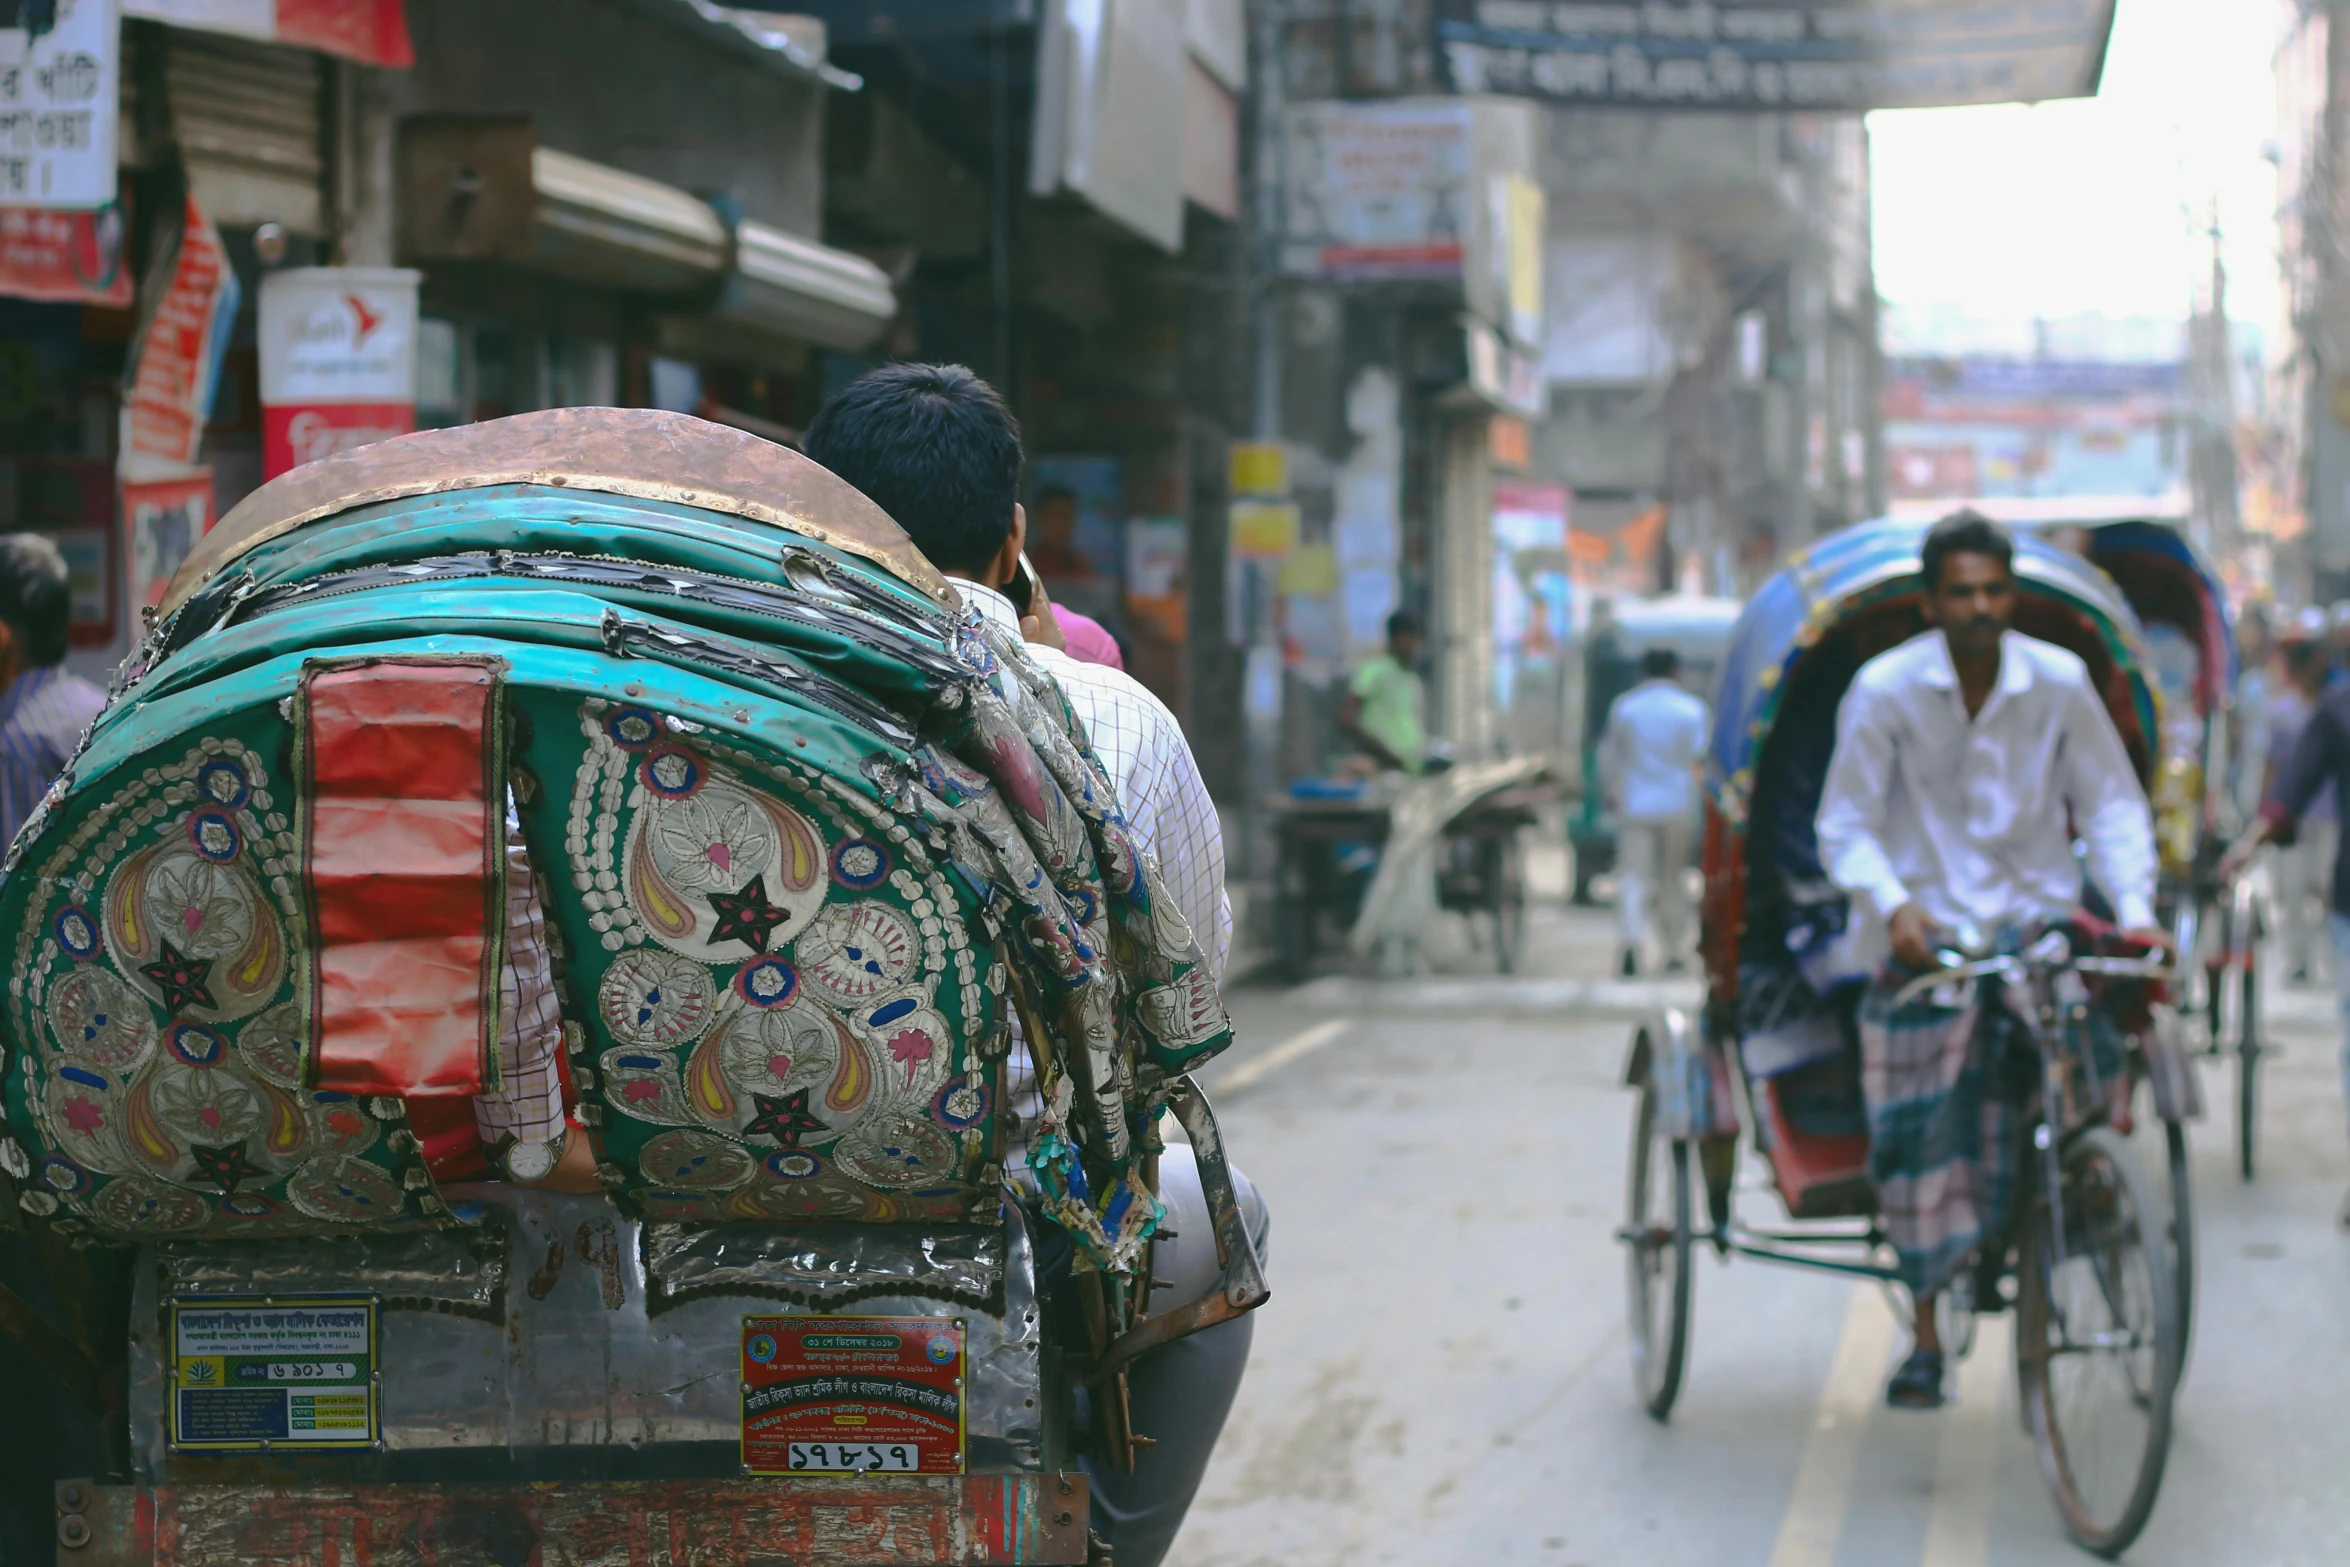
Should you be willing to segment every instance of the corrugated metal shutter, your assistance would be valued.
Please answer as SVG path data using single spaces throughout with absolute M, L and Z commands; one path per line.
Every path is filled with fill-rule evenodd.
M 169 124 L 198 204 L 222 227 L 245 227 L 275 221 L 294 233 L 316 237 L 324 232 L 322 95 L 323 69 L 320 57 L 304 51 L 226 37 L 175 30 L 166 33 L 161 85 L 168 106 Z

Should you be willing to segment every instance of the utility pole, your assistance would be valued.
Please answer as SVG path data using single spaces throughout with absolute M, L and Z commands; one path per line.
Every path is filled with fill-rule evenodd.
M 2189 476 L 2192 500 L 2189 535 L 2205 553 L 2231 552 L 2238 541 L 2239 528 L 2232 349 L 2226 299 L 2226 274 L 2216 193 L 2211 203 L 2206 232 L 2210 245 L 2210 267 L 2207 294 L 2192 314 L 2191 335 L 2192 428 L 2189 449 Z

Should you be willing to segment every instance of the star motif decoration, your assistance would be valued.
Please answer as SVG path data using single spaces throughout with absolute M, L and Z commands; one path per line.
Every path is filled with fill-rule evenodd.
M 712 941 L 742 940 L 755 951 L 765 951 L 770 934 L 790 918 L 789 913 L 769 903 L 762 873 L 753 877 L 736 893 L 712 891 L 705 895 L 717 918 Z
M 783 1148 L 797 1148 L 802 1134 L 824 1130 L 824 1123 L 808 1111 L 809 1089 L 803 1088 L 781 1098 L 752 1094 L 758 1114 L 744 1128 L 745 1136 L 773 1137 Z
M 175 1012 L 191 1006 L 211 1008 L 217 1004 L 209 987 L 209 976 L 213 960 L 194 958 L 180 952 L 166 938 L 161 941 L 162 956 L 156 961 L 141 966 L 140 972 L 161 987 L 166 1008 Z
M 217 1146 L 193 1145 L 191 1152 L 199 1174 L 220 1186 L 224 1192 L 233 1192 L 244 1180 L 264 1175 L 265 1171 L 245 1158 L 244 1143 L 241 1139 L 237 1144 L 223 1147 Z

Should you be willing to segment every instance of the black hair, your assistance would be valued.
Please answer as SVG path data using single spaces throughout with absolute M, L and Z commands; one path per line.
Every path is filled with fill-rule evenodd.
M 71 598 L 66 565 L 54 542 L 43 534 L 19 533 L 0 537 L 0 617 L 16 634 L 24 664 L 28 667 L 47 667 L 61 663 L 67 653 Z
M 1386 633 L 1390 642 L 1401 636 L 1410 635 L 1416 636 L 1424 634 L 1424 629 L 1419 617 L 1410 611 L 1399 609 L 1389 616 L 1386 623 Z
M 1647 650 L 1642 656 L 1641 667 L 1643 675 L 1648 678 L 1670 678 L 1677 674 L 1680 667 L 1680 657 L 1674 649 L 1661 647 Z
M 804 454 L 851 483 L 888 513 L 937 567 L 950 572 L 978 572 L 990 562 L 1010 536 L 1023 458 L 1018 422 L 996 389 L 965 366 L 903 363 L 878 368 L 850 383 L 825 403 L 803 435 Z
M 1986 516 L 1971 509 L 1962 509 L 1938 521 L 1927 534 L 1921 550 L 1921 575 L 1927 593 L 1937 590 L 1944 561 L 1953 554 L 1975 554 L 1991 557 L 2012 573 L 2014 546 L 2006 531 Z

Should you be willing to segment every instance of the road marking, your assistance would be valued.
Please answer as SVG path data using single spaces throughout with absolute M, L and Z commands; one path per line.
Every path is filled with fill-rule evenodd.
M 1342 1035 L 1354 1022 L 1349 1018 L 1334 1018 L 1309 1027 L 1224 1075 L 1216 1085 L 1220 1097 L 1249 1088 L 1271 1073 L 1321 1048 Z
M 1853 1487 L 1867 1418 L 1880 1398 L 1896 1327 L 1880 1290 L 1872 1283 L 1852 1287 L 1845 1324 L 1805 1442 L 1789 1503 L 1768 1567 L 1832 1567 Z
M 1974 1348 L 1959 1368 L 1956 1407 L 1945 1411 L 1933 1494 L 1921 1567 L 1986 1567 L 2003 1395 L 2008 1386 L 2012 1344 L 2012 1318 L 2004 1314 L 1978 1318 Z

